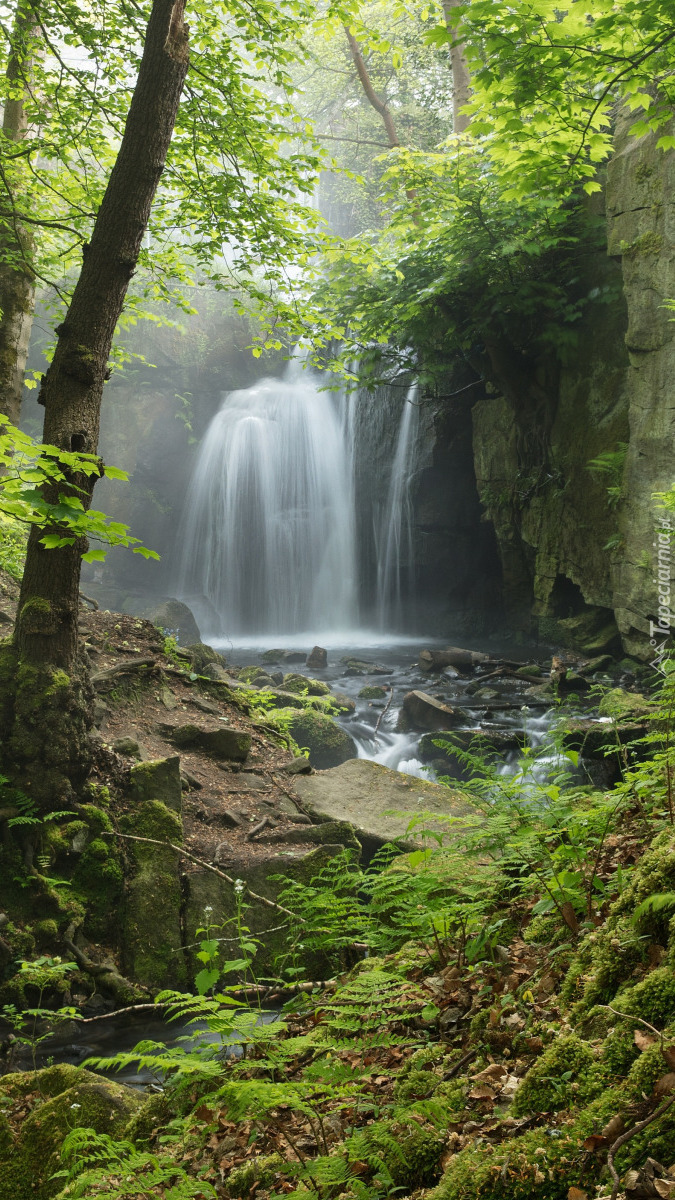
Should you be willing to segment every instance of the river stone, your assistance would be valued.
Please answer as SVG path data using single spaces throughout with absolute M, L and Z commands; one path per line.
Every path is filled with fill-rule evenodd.
M 451 724 L 454 713 L 452 708 L 430 695 L 421 691 L 411 691 L 404 696 L 399 721 L 399 729 L 406 729 L 412 728 L 425 731 L 440 730 L 447 728 Z
M 391 809 L 402 813 L 429 812 L 460 817 L 473 811 L 458 794 L 441 785 L 402 774 L 369 760 L 353 759 L 337 767 L 309 776 L 298 777 L 294 782 L 294 788 L 304 807 L 317 821 L 346 821 L 354 827 L 357 838 L 369 852 L 388 841 L 405 838 L 409 815 L 391 815 Z
M 383 687 L 375 685 L 367 685 L 360 689 L 358 693 L 359 698 L 369 700 L 382 700 L 386 699 L 388 695 L 388 691 Z
M 176 725 L 160 722 L 157 726 L 158 733 L 177 747 L 187 749 L 198 749 L 214 758 L 244 761 L 250 752 L 252 738 L 249 734 L 222 726 L 210 727 L 199 726 L 191 723 Z
M 327 667 L 327 650 L 319 646 L 315 646 L 307 657 L 306 662 L 306 666 L 312 669 L 321 669 Z
M 272 649 L 264 652 L 262 655 L 262 662 L 266 664 L 274 665 L 283 661 L 284 657 L 284 649 Z
M 149 620 L 168 634 L 173 635 L 181 646 L 193 646 L 201 641 L 200 632 L 193 614 L 187 605 L 174 598 L 168 598 L 147 606 L 140 615 Z
M 9 1115 L 16 1106 L 21 1117 L 18 1135 L 14 1137 L 6 1117 L 0 1126 L 0 1200 L 49 1200 L 62 1190 L 64 1180 L 51 1178 L 62 1166 L 60 1148 L 67 1134 L 76 1126 L 93 1129 L 97 1133 L 119 1138 L 128 1122 L 143 1105 L 145 1098 L 142 1093 L 69 1064 L 64 1064 L 37 1071 L 13 1073 L 0 1080 L 0 1111 Z M 30 1111 L 26 1116 L 26 1100 L 31 1097 Z
M 424 734 L 420 740 L 417 752 L 419 758 L 424 762 L 431 762 L 437 760 L 444 760 L 457 767 L 459 761 L 456 756 L 440 747 L 434 745 L 434 741 L 446 739 L 463 751 L 473 748 L 480 754 L 491 750 L 503 755 L 521 748 L 527 743 L 527 736 L 524 731 L 515 729 L 494 730 L 477 729 L 442 731 Z
M 331 691 L 328 698 L 332 706 L 337 709 L 339 713 L 353 713 L 356 708 L 355 700 L 343 692 L 335 691 Z
M 180 772 L 180 757 L 176 756 L 139 763 L 130 768 L 130 792 L 133 799 L 138 802 L 144 802 L 150 800 L 158 800 L 168 808 L 180 814 L 182 810 L 182 794 Z

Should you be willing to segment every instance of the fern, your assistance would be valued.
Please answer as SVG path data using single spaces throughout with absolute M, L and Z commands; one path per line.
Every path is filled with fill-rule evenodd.
M 66 1180 L 66 1185 L 59 1195 L 58 1200 L 77 1200 L 94 1196 L 102 1200 L 146 1200 L 149 1195 L 162 1195 L 163 1200 L 209 1200 L 216 1197 L 216 1193 L 209 1183 L 191 1178 L 181 1166 L 169 1159 L 136 1149 L 132 1143 L 123 1140 L 117 1141 L 105 1134 L 100 1134 L 91 1129 L 76 1128 L 66 1136 L 61 1149 L 61 1157 L 65 1167 L 51 1178 Z M 162 1187 L 161 1194 L 153 1190 Z
M 675 893 L 670 892 L 652 894 L 639 904 L 634 912 L 632 920 L 635 925 L 639 924 L 641 918 L 647 915 L 653 915 L 675 906 Z

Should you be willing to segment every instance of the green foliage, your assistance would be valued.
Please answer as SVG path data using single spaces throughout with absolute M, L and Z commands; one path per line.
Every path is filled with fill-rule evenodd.
M 160 1156 L 135 1147 L 131 1142 L 123 1139 L 117 1140 L 104 1133 L 97 1133 L 92 1129 L 76 1128 L 67 1134 L 62 1146 L 61 1154 L 65 1167 L 53 1177 L 66 1181 L 66 1187 L 60 1195 L 71 1200 L 84 1199 L 95 1195 L 103 1200 L 143 1200 L 149 1195 L 158 1193 L 153 1189 L 161 1187 L 163 1200 L 206 1200 L 217 1195 L 214 1189 L 207 1181 L 192 1179 L 185 1168 L 166 1156 Z
M 11 522 L 10 529 L 16 531 L 17 526 L 35 526 L 45 531 L 39 541 L 48 549 L 73 544 L 80 539 L 90 538 L 106 546 L 126 546 L 146 558 L 159 558 L 156 552 L 149 550 L 130 534 L 128 526 L 112 520 L 101 512 L 86 508 L 81 497 L 86 495 L 86 490 L 77 484 L 85 477 L 106 477 L 127 480 L 126 472 L 107 466 L 95 455 L 64 451 L 54 446 L 38 445 L 25 433 L 3 420 L 0 430 L 0 519 Z M 106 550 L 101 547 L 82 553 L 85 561 L 105 559 Z M 17 557 L 20 540 L 14 531 L 15 550 L 9 557 L 17 570 L 20 561 Z
M 610 508 L 616 507 L 621 497 L 621 487 L 626 456 L 628 449 L 628 443 L 619 442 L 615 451 L 606 451 L 590 460 L 587 465 L 588 470 L 607 479 L 607 501 Z

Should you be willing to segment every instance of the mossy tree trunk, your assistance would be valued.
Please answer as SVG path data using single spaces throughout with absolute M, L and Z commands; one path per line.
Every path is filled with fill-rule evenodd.
M 10 53 L 5 79 L 2 130 L 3 154 L 7 159 L 2 181 L 5 193 L 0 214 L 0 403 L 0 412 L 16 425 L 19 420 L 23 381 L 33 317 L 35 282 L 33 267 L 34 240 L 17 208 L 23 196 L 22 179 L 26 169 L 16 149 L 27 133 L 26 103 L 31 83 L 33 57 L 38 51 L 38 38 L 34 4 L 24 0 L 16 8 Z
M 69 310 L 60 328 L 53 360 L 44 377 L 39 399 L 45 408 L 44 442 L 68 451 L 97 453 L 101 402 L 113 336 L 131 277 L 135 270 L 152 203 L 164 167 L 188 66 L 188 31 L 183 19 L 185 0 L 154 0 L 138 75 L 118 156 L 100 207 Z M 80 560 L 88 545 L 83 537 L 71 545 L 47 550 L 41 544 L 42 531 L 34 527 L 30 535 L 13 642 L 0 652 L 0 732 L 3 767 L 43 811 L 64 808 L 86 776 L 89 761 L 88 728 L 90 720 L 86 673 L 77 660 Z M 70 481 L 87 509 L 90 504 L 95 480 L 77 475 Z
M 154 0 L 138 77 L 118 155 L 93 230 L 91 241 L 84 249 L 82 268 L 65 321 L 57 328 L 58 339 L 52 363 L 44 376 L 39 398 L 45 408 L 44 441 L 63 449 L 93 454 L 97 452 L 102 394 L 109 371 L 108 361 L 114 332 L 131 278 L 135 270 L 152 203 L 165 163 L 188 65 L 188 40 L 183 18 L 185 0 Z M 87 546 L 82 538 L 73 545 L 47 550 L 41 544 L 41 530 L 33 528 L 29 541 L 14 641 L 21 659 L 36 664 L 51 664 L 70 671 L 77 653 L 78 599 L 81 557 Z M 85 507 L 89 507 L 95 479 L 74 478 Z

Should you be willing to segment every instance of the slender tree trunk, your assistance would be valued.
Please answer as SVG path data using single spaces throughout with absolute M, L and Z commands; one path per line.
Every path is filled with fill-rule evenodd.
M 20 412 L 23 381 L 33 317 L 35 286 L 32 265 L 35 240 L 18 218 L 13 207 L 18 195 L 7 196 L 7 208 L 0 233 L 0 254 L 2 258 L 0 269 L 0 411 L 14 424 L 18 424 Z M 12 42 L 6 74 L 6 93 L 2 126 L 2 148 L 15 146 L 23 140 L 27 131 L 26 100 L 32 73 L 32 63 L 36 48 L 36 23 L 33 5 L 26 0 L 17 5 L 12 37 Z
M 118 156 L 96 219 L 90 244 L 84 247 L 82 268 L 65 321 L 57 328 L 58 338 L 53 361 L 44 377 L 39 398 L 45 407 L 44 441 L 63 449 L 95 454 L 97 450 L 103 386 L 109 375 L 108 361 L 113 335 L 137 261 L 153 200 L 165 163 L 188 66 L 188 32 L 183 20 L 185 0 L 154 0 L 137 80 Z M 83 538 L 71 546 L 47 550 L 40 544 L 41 530 L 34 528 L 30 536 L 15 631 L 15 646 L 22 662 L 59 667 L 69 672 L 76 658 L 78 629 L 78 597 L 81 557 L 87 546 Z M 94 482 L 80 477 L 73 481 L 86 508 L 90 505 Z
M 379 97 L 375 91 L 357 40 L 346 25 L 345 31 L 354 63 L 365 94 L 369 102 L 382 118 L 390 148 L 395 148 L 400 145 L 391 112 L 386 103 Z
M 464 132 L 468 127 L 470 118 L 461 111 L 470 99 L 470 75 L 464 47 L 460 40 L 450 47 L 450 54 L 453 85 L 453 131 L 457 134 Z M 465 0 L 442 0 L 447 24 L 450 29 L 455 29 L 452 13 Z

